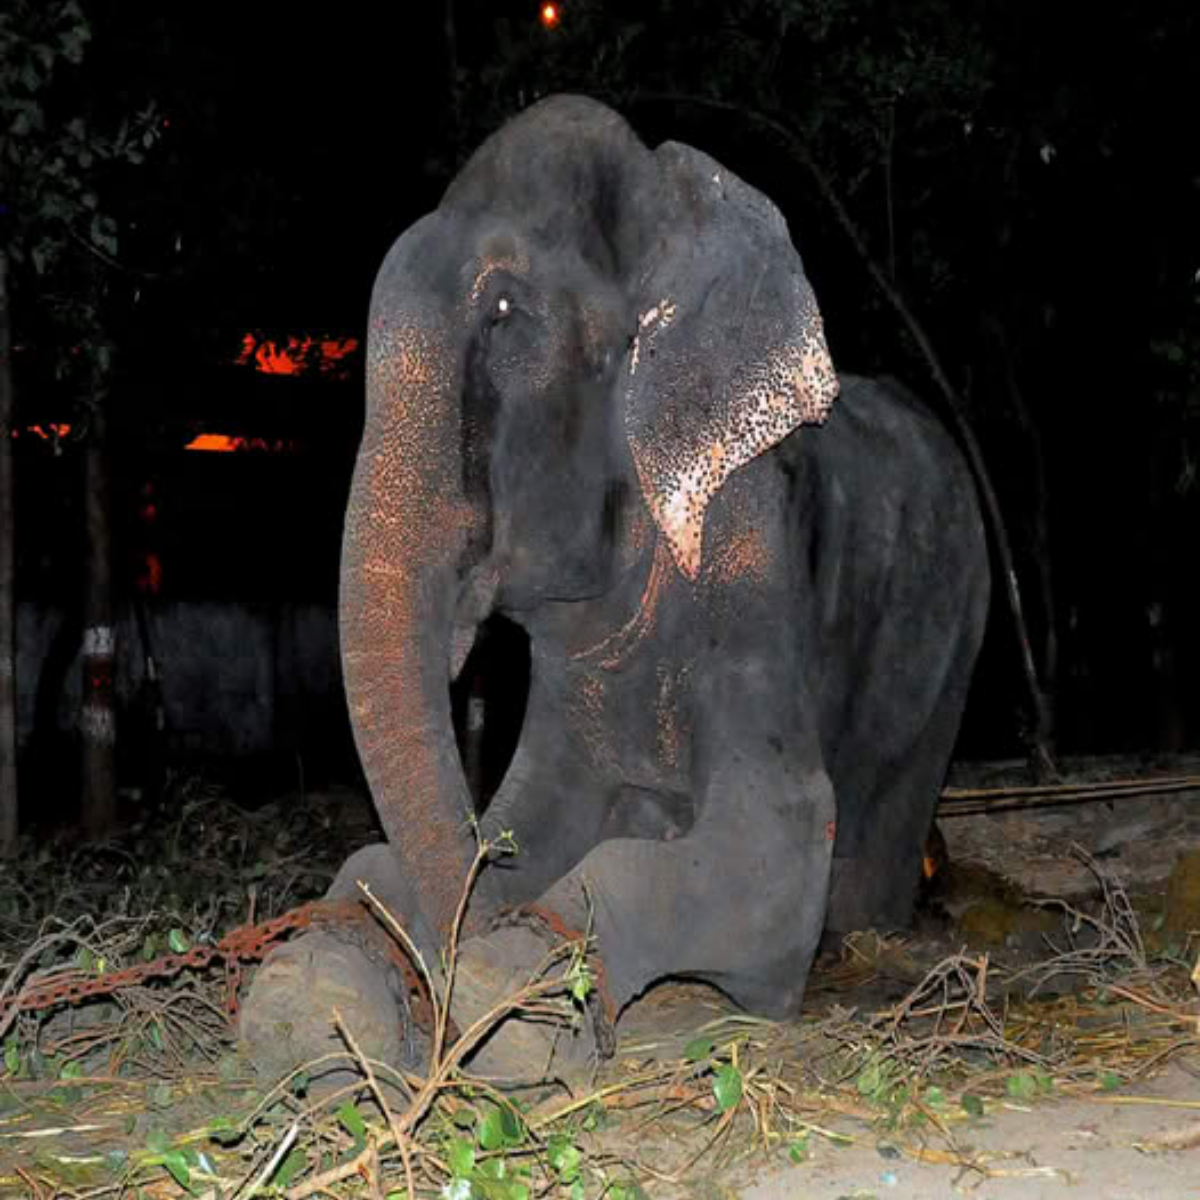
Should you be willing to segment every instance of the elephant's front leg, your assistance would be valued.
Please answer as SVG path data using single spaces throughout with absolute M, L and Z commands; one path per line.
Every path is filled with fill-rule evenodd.
M 572 696 L 572 681 L 557 663 L 534 659 L 522 735 L 502 783 L 479 823 L 481 835 L 490 841 L 510 840 L 515 852 L 495 858 L 481 878 L 475 904 L 482 900 L 487 907 L 521 905 L 535 900 L 580 861 L 601 840 L 617 781 L 591 751 L 586 730 L 570 719 L 575 707 Z
M 692 772 L 697 821 L 686 835 L 673 841 L 618 838 L 602 842 L 544 896 L 543 903 L 577 926 L 594 928 L 611 998 L 619 1008 L 664 975 L 706 979 L 754 1011 L 777 1015 L 797 1011 L 823 925 L 835 826 L 835 803 L 813 730 L 803 723 L 804 700 L 786 650 L 774 655 L 737 656 L 701 678 L 693 702 Z

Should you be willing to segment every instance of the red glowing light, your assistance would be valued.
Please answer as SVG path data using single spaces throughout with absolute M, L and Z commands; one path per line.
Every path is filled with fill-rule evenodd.
M 301 444 L 291 439 L 236 436 L 207 433 L 196 435 L 183 449 L 190 451 L 213 452 L 227 453 L 247 451 L 280 454 L 299 453 L 302 449 Z
M 201 434 L 194 437 L 184 449 L 192 451 L 221 452 L 231 452 L 239 449 L 243 439 L 220 434 Z
M 561 16 L 560 10 L 558 5 L 554 3 L 544 3 L 540 9 L 540 19 L 544 28 L 551 29 L 555 27 L 559 24 Z
M 66 423 L 51 423 L 44 425 L 33 425 L 26 428 L 25 432 L 48 442 L 57 442 L 67 437 L 71 430 L 71 425 Z M 15 439 L 20 436 L 21 430 L 13 429 L 10 436 Z
M 158 595 L 161 590 L 163 572 L 161 558 L 157 553 L 150 551 L 145 554 L 140 571 L 135 580 L 135 587 L 141 593 L 149 595 Z
M 260 338 L 248 332 L 242 339 L 242 350 L 235 361 L 238 365 L 251 365 L 260 373 L 276 375 L 296 375 L 315 372 L 344 378 L 349 372 L 349 364 L 343 361 L 358 349 L 359 341 L 355 338 L 335 338 L 289 337 L 285 343 Z

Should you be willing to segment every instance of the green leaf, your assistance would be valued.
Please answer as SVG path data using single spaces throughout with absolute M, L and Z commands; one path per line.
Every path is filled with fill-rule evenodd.
M 720 1111 L 726 1112 L 735 1107 L 741 1098 L 743 1087 L 741 1072 L 731 1064 L 725 1064 L 718 1069 L 715 1075 L 713 1083 L 713 1091 Z
M 207 1126 L 206 1135 L 210 1140 L 223 1147 L 228 1147 L 236 1144 L 244 1136 L 244 1132 L 239 1125 L 226 1116 L 218 1116 Z
M 945 1108 L 946 1102 L 946 1097 L 943 1089 L 934 1085 L 927 1088 L 923 1098 L 926 1105 L 935 1110 L 940 1110 Z
M 582 1152 L 566 1135 L 558 1134 L 550 1138 L 547 1149 L 547 1156 L 553 1170 L 557 1173 L 564 1184 L 570 1184 L 578 1178 L 582 1163 Z
M 308 1167 L 308 1157 L 306 1151 L 301 1147 L 294 1147 L 284 1159 L 272 1177 L 270 1181 L 274 1186 L 281 1189 L 285 1188 L 301 1173 Z
M 883 1068 L 879 1061 L 871 1061 L 860 1073 L 856 1080 L 857 1091 L 864 1096 L 873 1097 L 878 1095 L 885 1083 L 885 1076 Z
M 1006 1087 L 1007 1094 L 1014 1099 L 1025 1100 L 1031 1099 L 1038 1093 L 1038 1082 L 1030 1072 L 1019 1072 L 1012 1075 L 1007 1078 Z
M 480 1147 L 490 1151 L 519 1145 L 523 1137 L 523 1128 L 519 1117 L 511 1107 L 504 1105 L 490 1109 L 480 1126 L 478 1137 Z
M 144 961 L 148 962 L 153 960 L 157 953 L 159 942 L 158 938 L 156 934 L 151 933 L 144 938 L 142 946 L 142 956 Z
M 788 1158 L 794 1163 L 799 1163 L 807 1160 L 810 1156 L 811 1151 L 808 1133 L 803 1133 L 792 1140 L 788 1149 Z
M 607 1200 L 648 1200 L 647 1194 L 638 1182 L 631 1180 L 621 1184 L 613 1183 L 605 1194 Z
M 480 1164 L 476 1174 L 477 1178 L 482 1181 L 497 1182 L 505 1179 L 507 1172 L 507 1165 L 504 1159 L 500 1157 L 488 1159 Z
M 593 987 L 591 972 L 585 960 L 580 959 L 570 970 L 570 990 L 574 999 L 582 1005 L 586 1001 Z
M 181 1186 L 190 1191 L 191 1185 L 190 1168 L 183 1152 L 176 1149 L 166 1151 L 163 1155 L 163 1164 L 175 1180 Z
M 348 1100 L 337 1111 L 336 1115 L 339 1121 L 357 1143 L 357 1149 L 361 1150 L 366 1143 L 367 1129 L 364 1119 L 355 1105 Z
M 581 1128 L 586 1132 L 593 1132 L 604 1129 L 608 1123 L 608 1115 L 602 1103 L 597 1102 L 590 1105 L 584 1113 L 581 1122 Z
M 74 964 L 78 970 L 91 974 L 95 966 L 96 959 L 94 954 L 88 946 L 82 945 L 77 948 L 74 958 Z
M 1111 1071 L 1105 1071 L 1100 1077 L 1100 1085 L 1103 1090 L 1109 1091 L 1118 1089 L 1122 1084 L 1122 1080 L 1119 1075 Z
M 182 930 L 173 927 L 168 934 L 168 945 L 172 952 L 176 954 L 182 954 L 187 952 L 190 947 L 189 940 Z M 95 229 L 93 232 L 95 238 Z
M 153 1128 L 146 1133 L 146 1149 L 153 1154 L 164 1154 L 170 1147 L 170 1138 L 162 1128 Z
M 977 1095 L 970 1093 L 964 1093 L 960 1099 L 962 1109 L 969 1115 L 973 1117 L 979 1118 L 983 1117 L 985 1110 L 983 1100 Z
M 712 1056 L 716 1045 L 712 1039 L 697 1037 L 690 1041 L 684 1048 L 684 1057 L 687 1061 L 695 1063 L 706 1060 Z
M 15 1040 L 10 1040 L 6 1045 L 4 1053 L 4 1064 L 7 1072 L 15 1076 L 19 1071 L 21 1064 L 21 1059 L 19 1047 Z
M 475 1164 L 475 1149 L 471 1142 L 461 1137 L 455 1137 L 448 1142 L 446 1150 L 447 1162 L 452 1173 L 456 1176 L 465 1177 L 471 1172 Z
M 451 1120 L 455 1127 L 465 1130 L 473 1130 L 478 1120 L 478 1115 L 474 1109 L 469 1107 L 464 1106 L 456 1110 L 452 1115 Z

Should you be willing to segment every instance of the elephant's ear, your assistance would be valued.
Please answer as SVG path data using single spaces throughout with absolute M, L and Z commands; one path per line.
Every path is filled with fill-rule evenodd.
M 660 236 L 651 248 L 639 286 L 638 330 L 629 356 L 625 410 L 626 431 L 644 495 L 682 573 L 694 580 L 700 572 L 704 513 L 710 500 L 734 470 L 778 443 L 800 424 L 823 421 L 838 390 L 815 299 L 780 213 L 767 199 L 701 152 L 673 142 L 658 147 Z

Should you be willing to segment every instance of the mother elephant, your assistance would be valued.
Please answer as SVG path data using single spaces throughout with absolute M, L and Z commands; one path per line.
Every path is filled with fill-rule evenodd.
M 844 377 L 833 374 L 814 298 L 781 216 L 768 200 L 699 151 L 669 142 L 650 152 L 617 114 L 586 98 L 554 97 L 516 117 L 474 155 L 436 209 L 397 241 L 379 273 L 370 314 L 367 419 L 346 519 L 340 616 L 346 683 L 358 747 L 391 848 L 355 856 L 334 890 L 368 874 L 428 943 L 449 925 L 472 851 L 471 800 L 455 745 L 448 691 L 484 618 L 500 611 L 529 632 L 532 670 L 525 721 L 513 762 L 483 821 L 484 833 L 511 829 L 521 852 L 485 871 L 474 907 L 478 930 L 496 907 L 536 900 L 579 928 L 590 920 L 617 1008 L 662 976 L 701 977 L 764 1014 L 796 1012 L 822 928 L 903 923 L 910 914 L 921 848 L 955 736 L 985 618 L 988 558 L 971 478 L 948 435 L 917 403 L 894 388 Z M 256 1008 L 280 1004 L 286 971 L 266 967 Z

